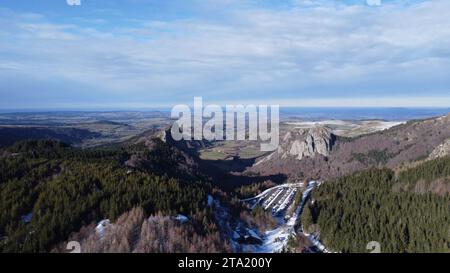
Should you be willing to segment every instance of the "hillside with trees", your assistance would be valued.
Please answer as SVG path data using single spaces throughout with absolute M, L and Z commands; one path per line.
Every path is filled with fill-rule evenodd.
M 397 175 L 389 169 L 374 169 L 339 178 L 333 181 L 328 181 L 315 190 L 312 195 L 311 200 L 302 216 L 302 223 L 306 231 L 320 233 L 320 239 L 331 251 L 348 252 L 367 252 L 366 247 L 368 242 L 375 241 L 381 243 L 381 252 L 450 252 L 449 232 L 450 228 L 450 195 L 448 190 L 450 185 L 450 157 L 429 161 L 410 169 L 401 172 Z
M 329 180 L 338 178 L 344 175 L 349 175 L 358 171 L 362 171 L 372 168 L 386 168 L 395 169 L 426 158 L 440 145 L 446 142 L 450 137 L 450 114 L 446 116 L 421 120 L 411 120 L 404 124 L 380 131 L 355 137 L 336 137 L 335 142 L 333 136 L 326 137 L 326 142 L 333 143 L 332 147 L 328 145 L 324 145 L 331 150 L 327 153 L 322 154 L 318 153 L 308 156 L 296 157 L 283 155 L 287 152 L 295 151 L 299 142 L 303 145 L 310 144 L 312 151 L 314 146 L 310 140 L 304 141 L 303 137 L 292 138 L 288 141 L 283 141 L 284 148 L 282 153 L 277 150 L 263 158 L 251 167 L 250 171 L 260 175 L 285 174 L 293 180 L 301 180 L 311 177 Z M 294 132 L 289 132 L 281 138 L 289 140 L 288 136 L 304 129 L 295 129 Z M 319 142 L 324 137 L 318 137 Z
M 111 146 L 107 148 L 77 149 L 58 141 L 46 140 L 20 142 L 0 152 L 0 237 L 0 252 L 47 252 L 56 244 L 67 239 L 72 232 L 79 231 L 81 227 L 106 218 L 115 221 L 122 214 L 136 207 L 142 207 L 145 215 L 160 213 L 167 215 L 178 213 L 193 215 L 205 209 L 209 184 L 203 177 L 196 177 L 194 171 L 189 171 L 188 179 L 180 179 L 183 175 L 180 170 L 173 175 L 163 173 L 162 170 L 168 170 L 177 154 L 162 141 L 155 140 L 153 149 L 157 152 L 144 151 L 149 164 L 153 162 L 159 164 L 157 170 L 136 167 L 131 169 L 124 164 L 140 147 L 132 145 Z
M 193 214 L 188 218 L 180 220 L 177 217 L 164 215 L 160 212 L 153 214 L 148 217 L 142 208 L 135 208 L 123 214 L 113 223 L 106 225 L 105 230 L 100 234 L 93 224 L 87 226 L 83 226 L 80 231 L 71 235 L 68 241 L 75 241 L 80 242 L 81 250 L 82 253 L 184 253 L 198 253 L 231 252 L 231 247 L 222 238 L 216 225 L 212 220 L 211 210 L 207 208 L 200 210 Z M 65 242 L 60 244 L 51 251 L 55 252 L 67 252 L 66 246 L 69 242 Z

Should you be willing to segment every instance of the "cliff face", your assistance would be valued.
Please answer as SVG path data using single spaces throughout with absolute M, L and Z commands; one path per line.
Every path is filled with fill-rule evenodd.
M 335 141 L 335 137 L 328 128 L 321 126 L 316 126 L 316 127 L 306 130 L 301 129 L 297 131 L 287 132 L 283 138 L 278 149 L 271 154 L 264 158 L 256 164 L 276 158 L 286 159 L 290 158 L 291 159 L 301 160 L 305 158 L 313 158 L 318 154 L 328 157 Z
M 282 145 L 278 149 L 277 153 L 281 155 L 281 158 L 285 158 L 289 156 L 295 157 L 299 160 L 301 160 L 305 157 L 315 157 L 316 154 L 320 154 L 324 156 L 328 156 L 331 150 L 335 137 L 328 128 L 319 126 L 310 129 L 306 131 L 302 130 L 295 132 L 289 132 L 284 136 Z

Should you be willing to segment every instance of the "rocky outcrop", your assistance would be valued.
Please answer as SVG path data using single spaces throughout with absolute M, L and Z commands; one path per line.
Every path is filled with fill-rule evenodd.
M 431 154 L 430 154 L 428 159 L 434 159 L 450 155 L 450 139 L 448 139 L 434 149 Z
M 293 131 L 287 132 L 283 138 L 281 143 L 277 150 L 256 164 L 276 158 L 286 159 L 287 158 L 294 158 L 298 160 L 301 160 L 307 157 L 312 158 L 319 154 L 328 157 L 336 138 L 327 127 L 317 126 L 307 130 L 301 129 L 297 131 Z
M 312 128 L 308 130 L 300 130 L 296 132 L 289 132 L 284 136 L 283 141 L 279 148 L 277 152 L 284 158 L 291 156 L 295 157 L 299 160 L 301 160 L 305 157 L 315 157 L 317 153 L 324 156 L 328 156 L 332 148 L 335 138 L 328 128 L 320 126 Z
M 157 135 L 157 137 L 163 141 L 165 144 L 167 141 L 167 133 L 168 129 L 167 131 L 165 130 L 161 130 Z

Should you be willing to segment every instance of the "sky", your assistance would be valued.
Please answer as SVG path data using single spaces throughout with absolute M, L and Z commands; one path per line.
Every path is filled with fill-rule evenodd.
M 80 5 L 68 5 L 78 0 L 0 0 L 0 109 L 139 108 L 169 107 L 181 103 L 192 104 L 194 96 L 202 96 L 205 103 L 276 104 L 283 106 L 343 106 L 450 107 L 450 0 L 350 0 L 346 1 L 324 0 L 79 0 Z

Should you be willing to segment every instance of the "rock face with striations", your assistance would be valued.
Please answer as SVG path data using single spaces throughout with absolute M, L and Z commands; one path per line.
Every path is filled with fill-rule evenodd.
M 287 132 L 283 138 L 278 149 L 271 154 L 259 161 L 255 165 L 275 158 L 279 158 L 283 159 L 292 158 L 299 160 L 309 157 L 312 158 L 319 154 L 328 157 L 336 138 L 327 127 L 317 126 L 307 130 L 301 129 L 294 131 Z
M 299 161 L 305 157 L 315 157 L 317 153 L 324 156 L 328 156 L 334 142 L 335 137 L 328 128 L 321 126 L 317 126 L 307 130 L 300 130 L 296 132 L 289 132 L 283 137 L 283 142 L 278 149 L 278 153 L 283 158 L 290 156 L 296 157 Z

